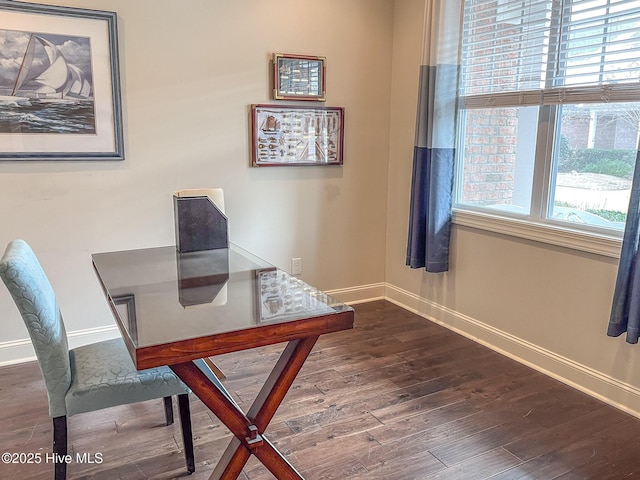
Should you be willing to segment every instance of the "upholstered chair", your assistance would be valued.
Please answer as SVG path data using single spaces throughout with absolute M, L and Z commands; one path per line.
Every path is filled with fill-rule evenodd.
M 67 416 L 124 404 L 164 398 L 167 424 L 173 421 L 171 397 L 177 394 L 187 468 L 190 474 L 195 468 L 188 395 L 189 390 L 167 366 L 137 371 L 121 338 L 96 343 L 69 350 L 64 323 L 52 286 L 30 246 L 20 239 L 10 242 L 0 262 L 0 274 L 22 316 L 32 341 L 45 382 L 49 403 L 49 413 L 53 421 L 53 452 L 58 454 L 60 458 L 67 454 Z M 66 479 L 66 462 L 57 462 L 55 466 L 55 480 Z

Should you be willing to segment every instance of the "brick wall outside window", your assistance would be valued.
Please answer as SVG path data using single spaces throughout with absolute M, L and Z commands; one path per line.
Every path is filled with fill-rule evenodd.
M 516 149 L 518 124 L 517 111 L 514 107 L 488 110 L 466 110 L 466 120 L 462 202 L 481 206 L 491 204 L 511 204 L 514 190 L 514 179 L 516 160 Z

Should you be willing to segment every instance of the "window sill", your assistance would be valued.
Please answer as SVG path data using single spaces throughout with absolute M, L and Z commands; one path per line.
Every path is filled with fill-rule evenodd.
M 619 258 L 622 241 L 621 237 L 615 233 L 589 233 L 568 228 L 553 224 L 547 224 L 537 223 L 527 220 L 495 215 L 490 213 L 453 209 L 453 224 L 465 226 L 544 243 L 614 258 Z

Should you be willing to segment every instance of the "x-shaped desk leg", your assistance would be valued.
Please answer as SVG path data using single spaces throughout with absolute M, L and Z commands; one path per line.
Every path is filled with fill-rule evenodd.
M 226 426 L 235 436 L 227 448 L 210 478 L 216 480 L 236 479 L 253 453 L 278 480 L 304 480 L 291 464 L 282 456 L 263 434 L 300 370 L 318 338 L 314 336 L 289 342 L 280 357 L 251 407 L 246 416 L 236 404 L 220 382 L 212 382 L 193 361 L 170 366 L 173 370 L 200 399 Z

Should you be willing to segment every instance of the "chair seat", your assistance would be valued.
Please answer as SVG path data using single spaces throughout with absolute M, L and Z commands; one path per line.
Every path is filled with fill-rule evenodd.
M 67 416 L 124 404 L 163 398 L 167 425 L 173 422 L 172 398 L 175 394 L 178 398 L 187 473 L 195 472 L 195 464 L 189 403 L 189 390 L 168 367 L 137 371 L 122 338 L 84 346 L 69 351 L 65 327 L 52 286 L 33 251 L 27 243 L 20 239 L 10 242 L 0 260 L 0 276 L 8 289 L 27 327 L 45 382 L 49 403 L 49 412 L 53 422 L 53 452 L 56 456 L 54 475 L 56 480 L 66 480 L 68 443 L 67 434 Z
M 68 415 L 72 415 L 125 404 L 189 393 L 190 391 L 168 367 L 161 367 L 137 371 L 122 339 L 118 338 L 75 348 L 69 352 L 72 382 L 65 398 Z

